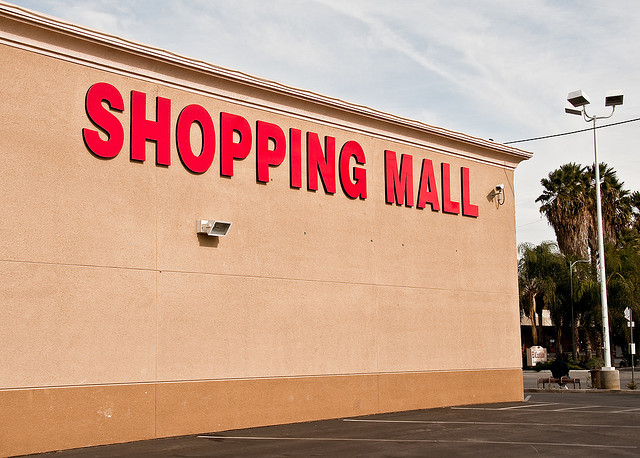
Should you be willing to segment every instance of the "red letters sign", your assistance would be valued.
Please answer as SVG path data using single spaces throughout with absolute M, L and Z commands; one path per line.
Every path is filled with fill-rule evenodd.
M 257 119 L 254 131 L 248 120 L 238 115 L 222 112 L 219 115 L 219 139 L 220 175 L 228 177 L 234 176 L 234 163 L 248 157 L 255 148 L 257 182 L 269 183 L 271 169 L 282 165 L 288 153 L 289 163 L 290 188 L 302 188 L 303 154 L 306 153 L 307 190 L 317 192 L 321 181 L 325 193 L 335 194 L 338 181 L 345 195 L 352 199 L 367 199 L 367 177 L 365 152 L 360 144 L 350 139 L 340 147 L 336 165 L 336 138 L 309 131 L 304 134 L 306 148 L 303 149 L 303 132 L 292 127 L 287 133 L 279 125 Z M 156 165 L 171 166 L 172 124 L 172 99 L 155 97 L 155 110 L 147 110 L 147 93 L 130 91 L 130 127 L 129 149 L 131 160 L 145 162 L 147 142 L 155 144 Z M 85 128 L 81 131 L 88 150 L 99 158 L 109 159 L 116 157 L 122 151 L 125 142 L 123 125 L 115 113 L 125 112 L 124 98 L 118 89 L 107 83 L 96 83 L 89 88 L 85 101 L 87 116 L 97 129 Z M 471 203 L 469 168 L 460 167 L 459 180 L 451 175 L 451 164 L 443 162 L 440 166 L 440 185 L 438 189 L 433 163 L 425 157 L 420 166 L 420 176 L 417 188 L 417 208 L 424 209 L 428 203 L 432 211 L 478 217 L 478 206 Z M 216 152 L 216 129 L 210 112 L 200 105 L 192 104 L 180 110 L 175 127 L 175 143 L 180 161 L 190 171 L 197 174 L 205 173 L 212 165 Z M 384 153 L 385 195 L 387 203 L 413 207 L 415 203 L 414 192 L 414 164 L 412 155 L 401 153 L 399 165 L 397 153 L 387 149 Z M 194 126 L 201 137 L 200 151 L 193 151 L 192 134 Z M 460 184 L 459 191 L 452 189 L 453 182 Z
M 397 162 L 397 154 L 393 151 L 385 150 L 385 172 L 386 202 L 390 204 L 404 205 L 411 208 L 414 204 L 414 197 L 413 156 L 402 154 L 399 168 Z M 420 177 L 417 208 L 423 209 L 428 203 L 433 211 L 440 211 L 440 207 L 432 161 L 428 159 L 423 159 Z M 460 214 L 460 203 L 452 199 L 450 164 L 442 162 L 441 167 L 441 183 L 442 211 L 451 214 Z M 471 204 L 470 197 L 469 169 L 461 166 L 461 180 L 462 212 L 463 216 L 478 217 L 478 205 Z

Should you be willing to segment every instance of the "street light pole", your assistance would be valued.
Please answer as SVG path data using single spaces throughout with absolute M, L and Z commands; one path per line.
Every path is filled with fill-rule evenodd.
M 634 323 L 633 318 L 632 311 L 629 307 L 629 317 L 630 335 L 630 339 L 632 343 L 630 346 L 630 351 L 632 371 L 632 384 L 635 385 L 635 342 L 633 338 L 633 331 Z
M 607 297 L 606 282 L 605 257 L 603 235 L 602 208 L 600 182 L 599 163 L 597 147 L 596 128 L 596 120 L 609 118 L 614 114 L 616 105 L 622 105 L 623 101 L 623 94 L 619 91 L 609 91 L 605 99 L 605 106 L 611 106 L 613 111 L 607 116 L 591 116 L 586 113 L 586 105 L 590 104 L 588 96 L 583 91 L 580 90 L 569 93 L 567 99 L 575 108 L 581 108 L 581 110 L 565 109 L 566 112 L 571 114 L 582 115 L 586 122 L 592 122 L 593 127 L 594 151 L 595 161 L 594 165 L 596 196 L 596 203 L 598 238 L 598 259 L 600 278 L 601 301 L 603 334 L 604 370 L 609 371 L 613 370 L 611 363 Z
M 628 306 L 625 310 L 625 317 L 627 320 L 627 325 L 630 329 L 630 335 L 629 352 L 631 363 L 632 375 L 632 379 L 631 383 L 635 386 L 635 344 L 633 334 L 633 329 L 635 324 L 633 320 L 633 310 Z
M 594 148 L 595 162 L 594 168 L 595 172 L 596 206 L 598 231 L 598 260 L 600 276 L 601 310 L 602 308 L 603 336 L 604 368 L 612 368 L 611 362 L 610 341 L 609 333 L 608 308 L 606 281 L 605 256 L 603 236 L 602 204 L 598 154 L 597 150 L 596 129 L 596 121 L 597 117 L 592 117 L 593 127 Z
M 573 282 L 572 277 L 573 267 L 578 263 L 588 263 L 590 260 L 576 260 L 570 264 L 570 287 L 571 319 L 572 345 L 572 354 L 574 363 L 577 362 L 577 353 L 576 336 L 576 332 L 574 316 L 574 301 Z

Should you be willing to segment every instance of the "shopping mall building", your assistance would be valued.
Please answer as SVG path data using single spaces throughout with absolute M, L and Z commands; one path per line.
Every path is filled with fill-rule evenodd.
M 523 399 L 517 281 L 513 180 L 515 167 L 531 153 L 222 68 L 0 3 L 0 181 L 0 456 L 282 423 L 465 404 Z

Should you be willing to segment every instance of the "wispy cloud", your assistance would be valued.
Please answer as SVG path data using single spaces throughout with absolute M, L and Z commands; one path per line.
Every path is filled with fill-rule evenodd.
M 630 26 L 634 19 L 638 19 L 637 5 L 631 8 L 635 13 L 616 6 L 604 7 L 592 2 L 595 9 L 563 3 L 541 1 L 523 2 L 492 1 L 472 2 L 405 1 L 389 2 L 318 0 L 318 2 L 367 25 L 369 32 L 381 46 L 402 54 L 416 63 L 428 73 L 425 77 L 443 79 L 451 89 L 466 100 L 476 100 L 475 105 L 484 106 L 487 111 L 500 111 L 505 118 L 515 119 L 528 128 L 534 127 L 542 131 L 555 123 L 544 121 L 557 107 L 558 94 L 565 94 L 567 82 L 573 80 L 596 81 L 604 75 L 596 65 L 606 59 L 618 65 L 630 66 L 622 61 L 634 45 L 620 37 L 620 29 L 611 25 L 618 23 L 618 27 Z M 605 42 L 593 46 L 595 39 Z

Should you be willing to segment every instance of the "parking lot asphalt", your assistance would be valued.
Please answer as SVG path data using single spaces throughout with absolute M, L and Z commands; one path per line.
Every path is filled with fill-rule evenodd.
M 349 457 L 450 456 L 582 456 L 640 456 L 640 397 L 633 392 L 555 391 L 525 393 L 525 402 L 516 402 L 452 407 L 412 411 L 220 432 L 61 451 L 32 456 L 63 458 L 82 457 L 233 457 L 257 456 L 264 457 L 317 456 Z

